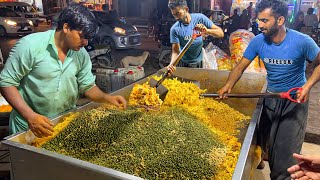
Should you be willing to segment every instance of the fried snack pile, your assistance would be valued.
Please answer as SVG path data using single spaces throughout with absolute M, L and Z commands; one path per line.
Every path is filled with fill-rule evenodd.
M 52 137 L 40 139 L 36 138 L 33 145 L 55 152 L 114 169 L 146 179 L 231 179 L 240 152 L 241 144 L 237 138 L 240 128 L 247 124 L 250 118 L 233 109 L 225 103 L 219 102 L 211 98 L 201 98 L 199 95 L 206 92 L 193 83 L 180 82 L 177 78 L 164 80 L 163 84 L 169 91 L 163 103 L 159 99 L 155 89 L 150 87 L 147 83 L 142 85 L 135 85 L 130 96 L 129 102 L 131 106 L 126 110 L 113 109 L 108 106 L 98 108 L 68 116 L 54 128 L 55 133 Z M 157 111 L 146 111 L 136 107 L 158 107 Z M 152 77 L 158 80 L 162 77 Z
M 129 98 L 129 105 L 138 107 L 142 107 L 146 109 L 160 109 L 161 103 L 162 105 L 162 100 L 160 99 L 158 94 L 156 92 L 156 88 L 149 87 L 151 86 L 147 84 L 141 84 L 143 85 L 137 84 L 135 84 Z
M 207 91 L 201 89 L 195 84 L 191 82 L 182 82 L 180 81 L 176 78 L 172 79 L 166 79 L 162 84 L 168 89 L 168 93 L 163 103 L 163 106 L 167 106 L 170 107 L 182 105 L 187 106 L 197 106 L 201 104 L 201 101 L 199 97 L 201 93 L 202 94 L 206 92 Z M 153 77 L 154 79 L 159 80 L 162 78 L 160 77 Z

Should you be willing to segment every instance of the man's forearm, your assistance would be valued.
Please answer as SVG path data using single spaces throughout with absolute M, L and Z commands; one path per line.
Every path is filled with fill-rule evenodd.
M 308 80 L 306 84 L 305 83 L 305 88 L 309 88 L 310 90 L 319 80 L 320 82 L 320 66 L 318 65 L 313 72 L 311 76 Z
M 26 103 L 21 96 L 19 92 L 16 87 L 12 86 L 8 87 L 1 87 L 0 89 L 1 93 L 6 100 L 26 121 L 29 118 L 27 117 L 34 113 L 34 112 Z
M 100 103 L 104 103 L 108 102 L 108 100 L 111 96 L 103 92 L 96 86 L 93 87 L 84 94 L 86 97 L 92 101 Z
M 217 38 L 221 38 L 224 37 L 224 34 L 221 28 L 217 28 L 213 29 L 207 29 L 207 33 L 206 34 L 210 35 Z
M 179 54 L 174 52 L 172 52 L 171 60 L 170 64 L 173 65 L 177 58 Z
M 243 73 L 243 70 L 242 70 L 236 66 L 230 73 L 228 78 L 226 84 L 230 89 L 233 88 L 233 87 L 241 77 Z

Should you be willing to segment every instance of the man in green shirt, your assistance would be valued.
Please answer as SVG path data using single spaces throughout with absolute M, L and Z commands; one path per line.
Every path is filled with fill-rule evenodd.
M 51 135 L 53 131 L 53 125 L 48 118 L 52 117 L 67 110 L 74 108 L 77 100 L 80 94 L 84 94 L 90 100 L 101 103 L 110 103 L 119 107 L 121 106 L 126 107 L 126 100 L 121 96 L 113 96 L 103 93 L 95 84 L 95 77 L 91 71 L 92 65 L 88 54 L 83 47 L 88 44 L 88 40 L 98 31 L 98 26 L 92 13 L 85 7 L 79 4 L 72 4 L 63 10 L 59 18 L 57 29 L 33 34 L 27 36 L 18 41 L 12 50 L 3 70 L 0 75 L 0 87 L 1 93 L 13 108 L 10 117 L 10 121 L 9 125 L 11 134 L 29 129 L 38 137 L 42 137 Z

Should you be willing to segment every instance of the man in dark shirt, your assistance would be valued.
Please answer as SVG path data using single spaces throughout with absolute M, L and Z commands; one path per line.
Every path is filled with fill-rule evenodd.
M 230 33 L 231 33 L 239 29 L 240 29 L 240 16 L 238 14 L 238 10 L 236 9 L 234 9 L 233 14 L 234 15 L 229 18 L 232 20 L 232 24 L 230 26 Z
M 252 18 L 252 10 L 253 2 L 250 2 L 248 7 L 247 8 L 247 9 L 249 20 Z

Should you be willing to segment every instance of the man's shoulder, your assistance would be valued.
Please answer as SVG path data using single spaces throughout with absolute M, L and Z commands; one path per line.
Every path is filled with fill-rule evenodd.
M 84 60 L 88 59 L 86 58 L 90 56 L 89 55 L 87 51 L 84 47 L 81 47 L 79 51 L 73 51 L 72 49 L 72 53 L 71 56 L 79 58 Z
M 208 17 L 201 13 L 191 13 L 191 17 L 195 19 L 210 19 Z
M 180 22 L 178 21 L 176 22 L 172 25 L 171 30 L 179 29 L 180 28 L 179 25 L 180 27 Z
M 252 42 L 253 41 L 260 42 L 264 42 L 265 41 L 265 37 L 264 37 L 263 33 L 261 33 L 259 34 L 254 37 L 253 38 L 251 41 Z
M 311 37 L 307 35 L 298 31 L 291 29 L 287 29 L 287 35 L 288 35 L 294 39 L 294 40 L 298 41 L 306 38 L 310 38 Z
M 39 32 L 33 33 L 26 36 L 21 39 L 26 39 L 32 41 L 34 41 L 40 39 L 49 39 L 51 36 L 53 32 L 53 30 L 47 30 L 49 31 Z
M 87 51 L 84 47 L 81 47 L 79 51 L 76 51 L 83 56 L 85 56 L 89 55 Z
M 21 42 L 27 42 L 29 47 L 33 47 L 37 46 L 41 47 L 45 44 L 43 43 L 48 43 L 50 39 L 53 32 L 53 30 L 48 30 L 48 31 L 33 33 L 26 36 L 22 38 L 21 37 Z
M 288 32 L 290 33 L 288 33 L 290 37 L 290 45 L 297 49 L 302 49 L 298 47 L 306 47 L 306 46 L 310 48 L 310 47 L 319 48 L 314 41 L 309 35 L 305 34 L 302 33 L 295 30 L 289 29 Z

